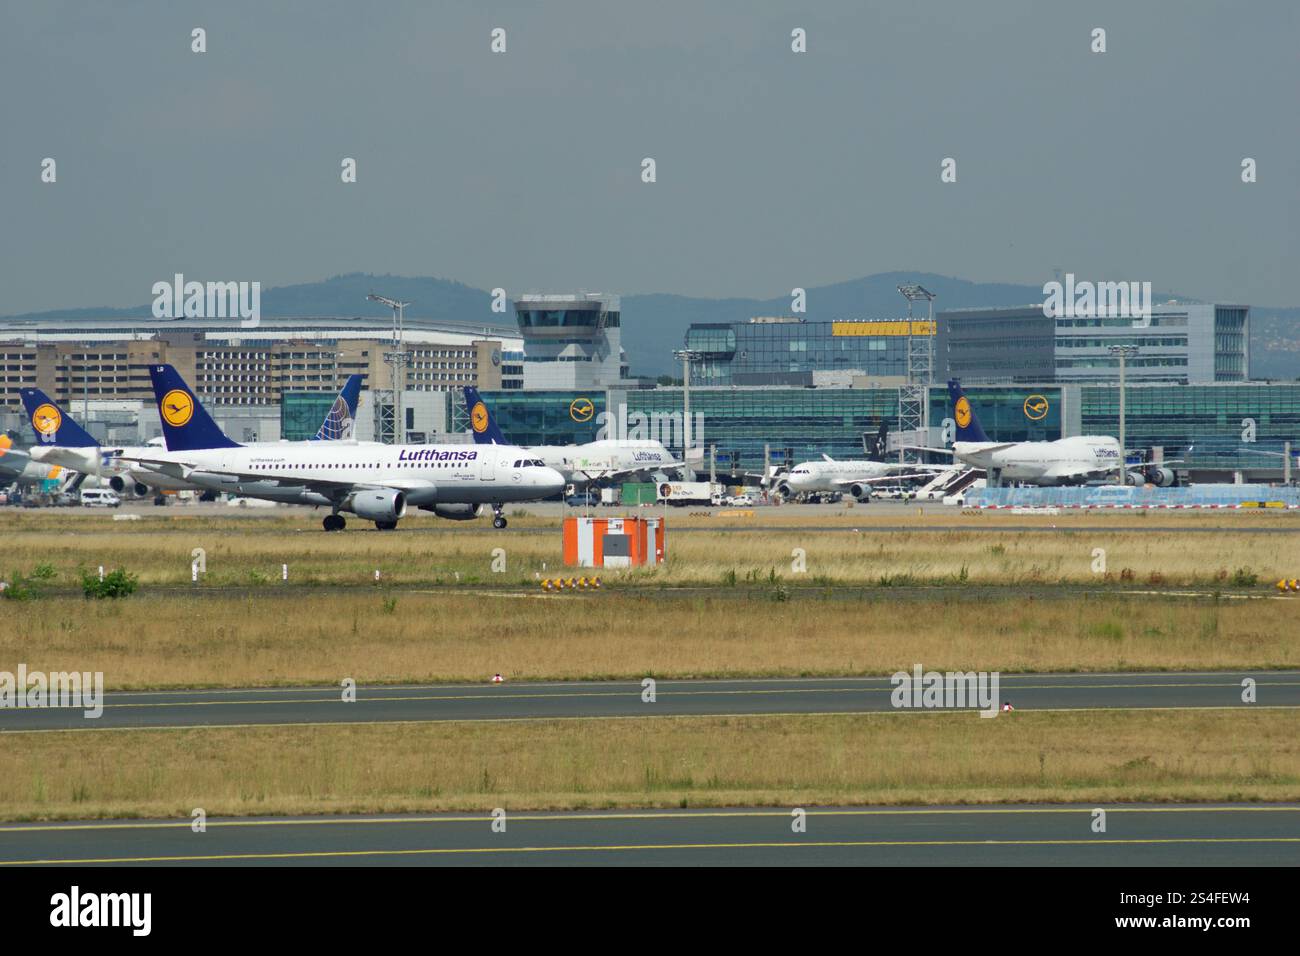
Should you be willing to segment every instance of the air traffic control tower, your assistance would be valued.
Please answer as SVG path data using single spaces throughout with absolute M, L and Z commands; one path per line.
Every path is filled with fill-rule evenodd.
M 617 387 L 627 376 L 621 344 L 620 297 L 595 293 L 582 293 L 571 295 L 523 295 L 513 303 L 524 345 L 523 386 L 524 390 L 580 390 Z

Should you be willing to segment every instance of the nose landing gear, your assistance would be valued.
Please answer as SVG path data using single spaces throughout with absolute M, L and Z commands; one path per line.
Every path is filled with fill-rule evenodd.
M 504 516 L 503 511 L 503 505 L 495 504 L 493 507 L 494 516 L 493 521 L 493 527 L 499 530 L 507 527 L 507 520 Z

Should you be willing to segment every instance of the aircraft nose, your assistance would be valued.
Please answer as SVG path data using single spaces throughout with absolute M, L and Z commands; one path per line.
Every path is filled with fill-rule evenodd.
M 533 484 L 548 495 L 561 492 L 565 487 L 567 483 L 562 474 L 554 469 L 548 467 L 537 469 L 533 480 Z

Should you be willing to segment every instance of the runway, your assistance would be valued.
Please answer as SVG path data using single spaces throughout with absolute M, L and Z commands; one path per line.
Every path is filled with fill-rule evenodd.
M 793 808 L 579 812 L 507 812 L 502 820 L 486 812 L 390 816 L 209 819 L 204 833 L 193 832 L 190 821 L 86 821 L 77 823 L 0 825 L 0 868 L 21 865 L 480 865 L 484 866 L 599 865 L 1128 866 L 1248 866 L 1300 864 L 1300 804 L 1243 805 L 1121 805 L 1105 807 L 1105 832 L 1095 832 L 1092 805 L 807 809 L 803 832 L 795 832 Z
M 903 718 L 919 718 L 944 711 L 895 709 L 889 677 L 656 681 L 652 701 L 640 681 L 374 686 L 357 686 L 355 701 L 345 701 L 342 687 L 325 687 L 108 693 L 100 718 L 87 718 L 82 710 L 67 708 L 0 708 L 0 733 L 126 729 L 457 721 L 526 721 L 664 717 L 891 713 Z M 1255 672 L 1111 674 L 1001 674 L 999 696 L 1019 713 L 1095 709 L 1300 707 L 1300 671 Z M 1255 703 L 1242 702 L 1243 680 L 1255 680 Z

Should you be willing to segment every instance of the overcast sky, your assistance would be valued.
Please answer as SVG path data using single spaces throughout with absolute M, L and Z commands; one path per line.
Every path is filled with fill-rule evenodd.
M 893 269 L 930 271 L 982 281 L 1043 283 L 1058 269 L 1096 280 L 1136 279 L 1198 298 L 1300 306 L 1294 279 L 1300 258 L 1299 3 L 1273 2 L 835 2 L 618 2 L 227 2 L 0 0 L 0 313 L 148 302 L 159 279 L 260 280 L 265 288 L 355 271 L 438 276 L 511 292 L 572 289 L 763 297 Z M 340 182 L 342 158 L 357 159 L 358 183 Z M 57 184 L 40 183 L 42 158 L 57 160 Z M 491 28 L 506 29 L 507 53 L 489 51 Z M 1258 161 L 1258 183 L 1241 183 L 1242 158 Z M 207 53 L 190 52 L 192 28 L 207 29 Z M 1105 28 L 1107 53 L 1090 53 L 1092 28 Z M 957 183 L 939 182 L 943 158 L 956 159 Z M 657 183 L 641 183 L 642 158 L 656 159 Z M 806 29 L 808 53 L 791 52 L 793 28 Z

